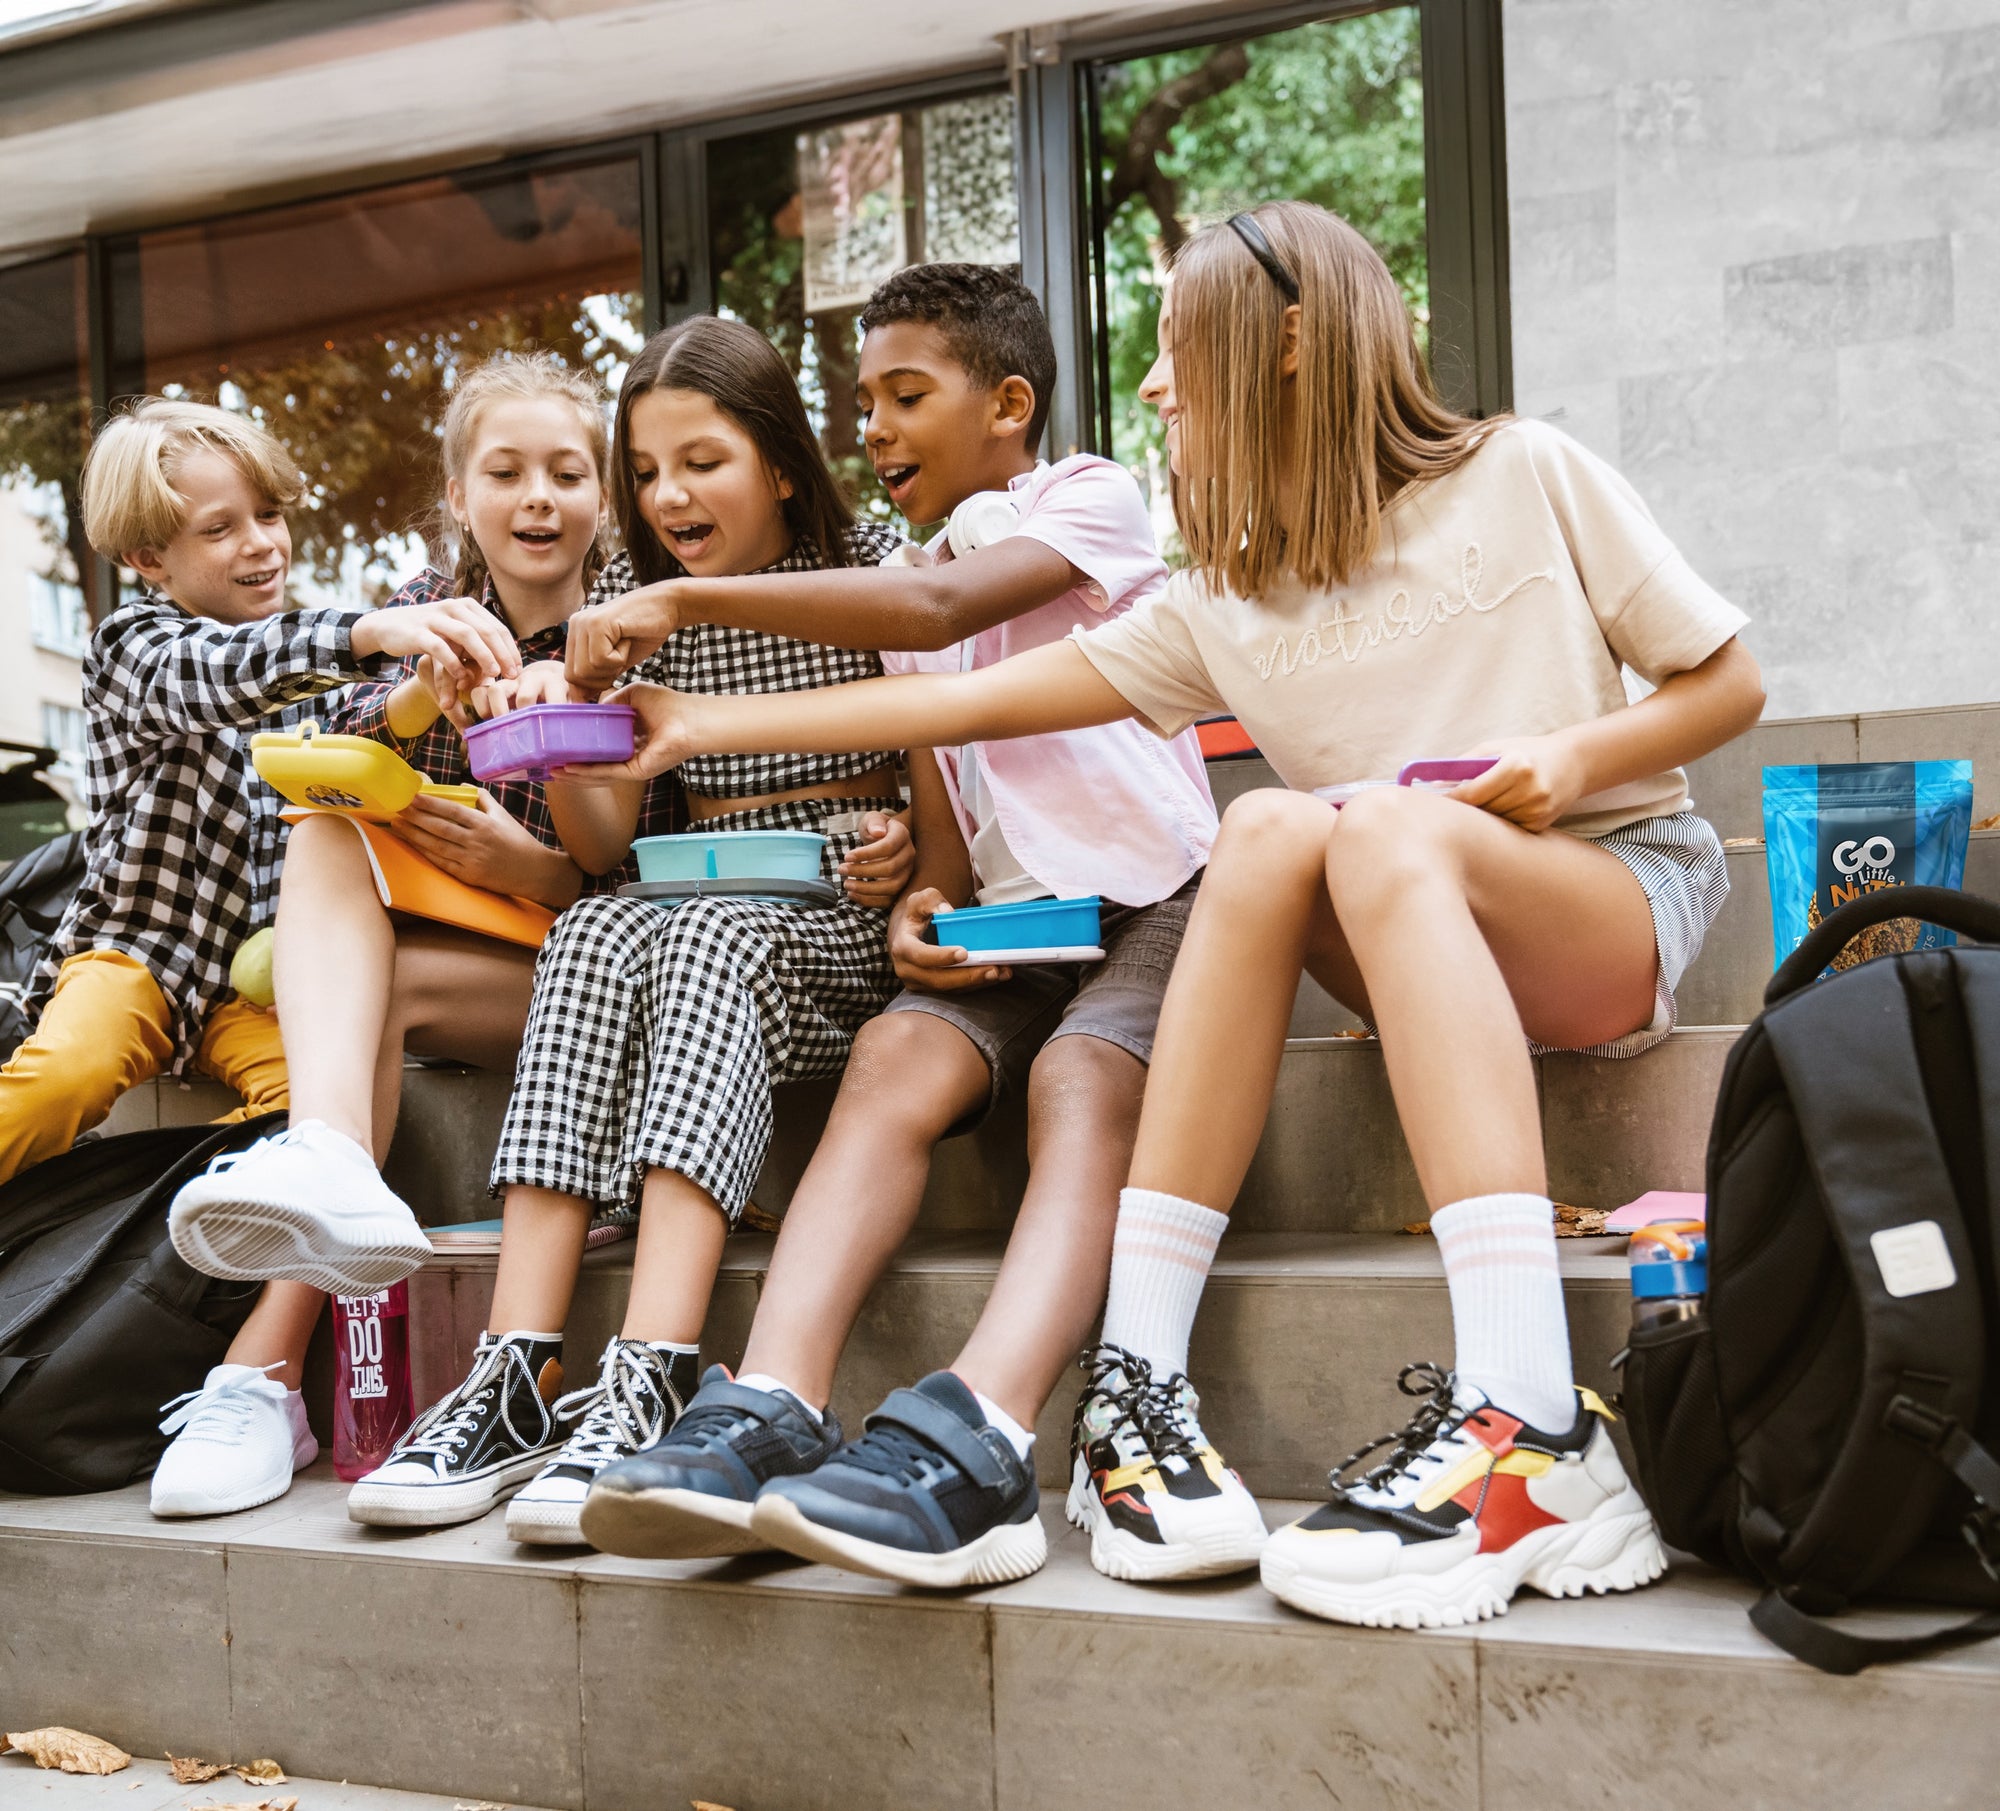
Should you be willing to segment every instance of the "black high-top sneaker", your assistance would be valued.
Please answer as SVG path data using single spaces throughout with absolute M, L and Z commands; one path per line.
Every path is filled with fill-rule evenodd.
M 386 1526 L 443 1526 L 475 1519 L 519 1491 L 561 1444 L 551 1408 L 562 1387 L 561 1341 L 516 1333 L 501 1335 L 482 1334 L 467 1379 L 418 1418 L 385 1463 L 353 1485 L 347 1502 L 351 1520 Z
M 610 1464 L 652 1447 L 678 1418 L 697 1385 L 698 1355 L 640 1341 L 614 1337 L 606 1346 L 595 1383 L 562 1397 L 554 1406 L 555 1420 L 575 1427 L 560 1450 L 508 1505 L 507 1530 L 512 1539 L 527 1544 L 586 1545 L 578 1523 L 583 1502 L 599 1472 Z

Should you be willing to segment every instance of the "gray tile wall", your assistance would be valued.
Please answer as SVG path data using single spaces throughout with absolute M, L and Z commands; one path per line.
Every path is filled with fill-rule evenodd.
M 1756 618 L 1748 638 L 1765 665 L 1774 716 L 2000 700 L 2000 97 L 2000 0 L 1508 0 L 1504 11 L 1516 408 L 1549 417 L 1624 470 L 1700 571 Z

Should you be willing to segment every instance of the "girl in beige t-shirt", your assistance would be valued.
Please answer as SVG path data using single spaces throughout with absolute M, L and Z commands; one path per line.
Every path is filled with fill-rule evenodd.
M 1102 1570 L 1128 1578 L 1183 1578 L 1261 1563 L 1265 1584 L 1298 1608 L 1347 1622 L 1409 1627 L 1466 1624 L 1503 1611 L 1523 1583 L 1556 1596 L 1637 1587 L 1664 1569 L 1658 1538 L 1608 1439 L 1597 1398 L 1573 1386 L 1529 1045 L 1627 1053 L 1666 1033 L 1677 981 L 1726 890 L 1715 833 L 1689 810 L 1680 765 L 1754 724 L 1764 698 L 1756 665 L 1735 637 L 1745 619 L 1694 576 L 1617 474 L 1542 424 L 1459 418 L 1432 394 L 1396 284 L 1372 248 L 1337 217 L 1303 203 L 1274 203 L 1195 235 L 1177 259 L 1158 360 L 1141 390 L 1165 421 L 1190 569 L 1121 620 L 972 674 L 891 679 L 773 701 L 628 691 L 646 730 L 634 772 L 655 773 L 696 751 L 942 744 L 1049 732 L 1134 715 L 1168 736 L 1205 712 L 1233 711 L 1293 791 L 1254 791 L 1229 808 L 1166 999 L 1115 1250 L 1103 1339 L 1082 1404 L 1069 1507 Z M 1458 1368 L 1407 1367 L 1399 1383 L 1421 1404 L 1382 1462 L 1267 1542 L 1256 1505 L 1201 1432 L 1184 1364 L 1200 1288 L 1267 1115 L 1300 967 L 1374 1025 L 1447 1271 Z M 1405 760 L 1477 754 L 1496 764 L 1447 796 L 1385 786 L 1333 810 L 1309 789 L 1392 777 Z M 1621 666 L 1657 688 L 1628 706 Z

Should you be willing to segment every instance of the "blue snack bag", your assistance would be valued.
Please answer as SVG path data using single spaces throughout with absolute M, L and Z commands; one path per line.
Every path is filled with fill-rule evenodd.
M 1973 763 L 1959 760 L 1766 767 L 1763 771 L 1767 862 L 1776 963 L 1784 960 L 1829 913 L 1865 893 L 1903 885 L 1961 887 L 1972 813 Z M 1954 934 L 1913 919 L 1896 919 L 1871 928 L 1853 941 L 1826 971 L 1831 974 L 1877 956 L 1953 944 Z

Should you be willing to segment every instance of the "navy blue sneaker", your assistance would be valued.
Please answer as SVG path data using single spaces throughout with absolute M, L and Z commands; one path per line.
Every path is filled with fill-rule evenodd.
M 973 1393 L 953 1373 L 941 1371 L 890 1395 L 867 1420 L 865 1434 L 806 1476 L 776 1479 L 758 1495 L 751 1527 L 765 1542 L 801 1557 L 918 1586 L 941 1588 L 996 1584 L 1028 1575 L 1044 1565 L 1047 1550 L 1033 1471 L 999 1430 L 988 1424 Z
M 762 1548 L 768 1543 L 751 1528 L 752 1506 L 765 1482 L 812 1470 L 841 1446 L 841 1427 L 831 1410 L 819 1421 L 790 1393 L 756 1390 L 736 1383 L 723 1366 L 711 1366 L 671 1429 L 649 1448 L 603 1468 L 592 1485 L 579 1515 L 582 1537 L 603 1552 L 646 1558 L 720 1557 Z

